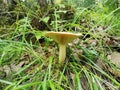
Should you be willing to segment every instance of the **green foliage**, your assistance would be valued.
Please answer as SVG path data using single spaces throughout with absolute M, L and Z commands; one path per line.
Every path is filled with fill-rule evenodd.
M 90 50 L 84 47 L 80 48 L 83 50 L 83 54 L 86 61 L 90 60 L 95 61 L 96 59 L 96 57 L 97 59 L 99 55 L 97 51 L 93 50 Z
M 64 0 L 58 4 L 52 6 L 52 0 L 28 0 L 22 1 L 18 0 L 14 6 L 9 10 L 2 10 L 0 16 L 1 20 L 0 21 L 0 77 L 0 89 L 5 90 L 28 90 L 32 89 L 37 90 L 80 90 L 84 89 L 85 90 L 105 90 L 110 89 L 119 90 L 120 85 L 119 81 L 119 77 L 110 73 L 106 68 L 108 64 L 113 68 L 117 68 L 108 61 L 106 56 L 110 50 L 108 41 L 110 41 L 105 38 L 109 38 L 106 36 L 120 36 L 120 14 L 119 12 L 120 8 L 118 4 L 119 0 Z M 46 31 L 66 31 L 78 33 L 82 33 L 83 37 L 79 40 L 74 42 L 68 46 L 71 52 L 67 52 L 66 62 L 62 68 L 63 69 L 59 68 L 58 59 L 57 45 L 50 39 L 46 39 L 45 34 Z M 7 71 L 8 67 L 14 72 L 10 73 Z M 72 55 L 77 53 L 77 56 Z M 6 69 L 3 67 L 8 66 Z M 13 69 L 18 69 L 14 71 Z M 2 7 L 1 3 L 0 7 Z M 106 41 L 102 40 L 106 39 Z
M 120 2 L 119 0 L 106 0 L 106 2 L 104 4 L 107 9 L 108 7 L 107 11 L 108 9 L 108 12 L 115 10 L 120 7 L 119 1 Z M 117 12 L 120 11 L 120 10 L 119 10 L 115 12 L 118 13 L 120 12 Z
M 1 56 L 0 61 L 0 65 L 7 63 L 9 64 L 11 62 L 18 59 L 19 58 L 20 58 L 22 53 L 24 52 L 25 48 L 23 45 L 23 43 L 11 41 L 3 40 L 1 40 L 0 43 L 0 58 Z
M 74 2 L 75 2 L 77 6 L 82 7 L 90 8 L 94 6 L 95 2 L 95 0 L 74 0 Z

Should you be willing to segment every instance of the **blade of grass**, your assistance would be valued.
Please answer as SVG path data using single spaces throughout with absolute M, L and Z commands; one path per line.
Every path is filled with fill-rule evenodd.
M 77 71 L 75 75 L 78 88 L 78 90 L 83 90 L 81 84 L 79 74 L 78 75 Z
M 51 88 L 51 90 L 56 90 L 55 87 L 54 83 L 50 80 L 49 79 L 49 84 Z
M 3 83 L 11 85 L 14 85 L 14 83 L 4 80 L 0 79 L 0 82 Z
M 93 90 L 99 90 L 97 85 L 93 76 L 91 74 L 92 78 L 93 86 Z
M 32 86 L 41 84 L 41 82 L 30 82 L 32 83 L 23 84 L 25 85 L 20 85 L 17 87 L 11 90 L 20 90 L 24 88 L 31 87 Z

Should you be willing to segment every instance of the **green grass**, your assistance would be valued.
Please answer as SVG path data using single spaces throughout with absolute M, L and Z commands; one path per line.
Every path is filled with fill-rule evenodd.
M 4 21 L 4 25 L 0 24 L 0 89 L 3 90 L 119 90 L 120 88 L 120 79 L 119 81 L 120 76 L 115 75 L 108 70 L 108 65 L 116 70 L 119 70 L 117 66 L 113 65 L 107 58 L 108 53 L 113 51 L 111 47 L 106 42 L 103 38 L 109 38 L 109 36 L 118 36 L 119 38 L 120 33 L 119 29 L 120 24 L 119 19 L 120 18 L 118 10 L 120 9 L 120 7 L 115 8 L 108 11 L 109 5 L 107 6 L 104 1 L 101 0 L 96 4 L 92 2 L 90 4 L 89 0 L 86 0 L 86 2 L 81 1 L 76 5 L 77 0 L 71 0 L 68 2 L 63 1 L 60 5 L 55 5 L 49 4 L 45 11 L 44 8 L 39 6 L 37 3 L 32 0 L 25 2 L 19 2 L 12 11 L 7 11 L 12 15 L 16 17 L 11 19 L 12 24 L 7 21 Z M 45 36 L 45 31 L 63 31 L 77 33 L 82 33 L 83 37 L 78 39 L 77 45 L 76 42 L 77 40 L 72 42 L 71 45 L 67 45 L 67 55 L 65 63 L 61 69 L 58 63 L 58 48 L 57 43 L 50 39 Z M 7 15 L 3 17 L 8 18 Z M 38 28 L 35 24 L 37 24 Z

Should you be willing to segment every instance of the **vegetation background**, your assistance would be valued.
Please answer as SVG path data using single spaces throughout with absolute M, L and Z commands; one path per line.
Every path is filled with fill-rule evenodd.
M 120 0 L 0 0 L 0 90 L 120 90 Z M 51 39 L 46 37 L 45 34 L 46 31 L 66 32 L 81 33 L 83 34 L 83 37 L 79 38 L 68 44 L 67 49 L 67 53 L 66 60 L 64 65 L 61 69 L 58 63 L 58 48 L 57 43 Z

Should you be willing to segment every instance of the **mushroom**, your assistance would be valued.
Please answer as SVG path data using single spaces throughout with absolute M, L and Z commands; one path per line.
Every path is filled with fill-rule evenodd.
M 58 43 L 59 47 L 59 63 L 62 64 L 63 64 L 66 56 L 66 47 L 67 43 L 68 43 L 77 38 L 78 37 L 82 36 L 81 32 L 80 34 L 75 34 L 67 32 L 60 32 L 48 31 L 50 32 L 46 32 L 46 36 L 51 38 Z

